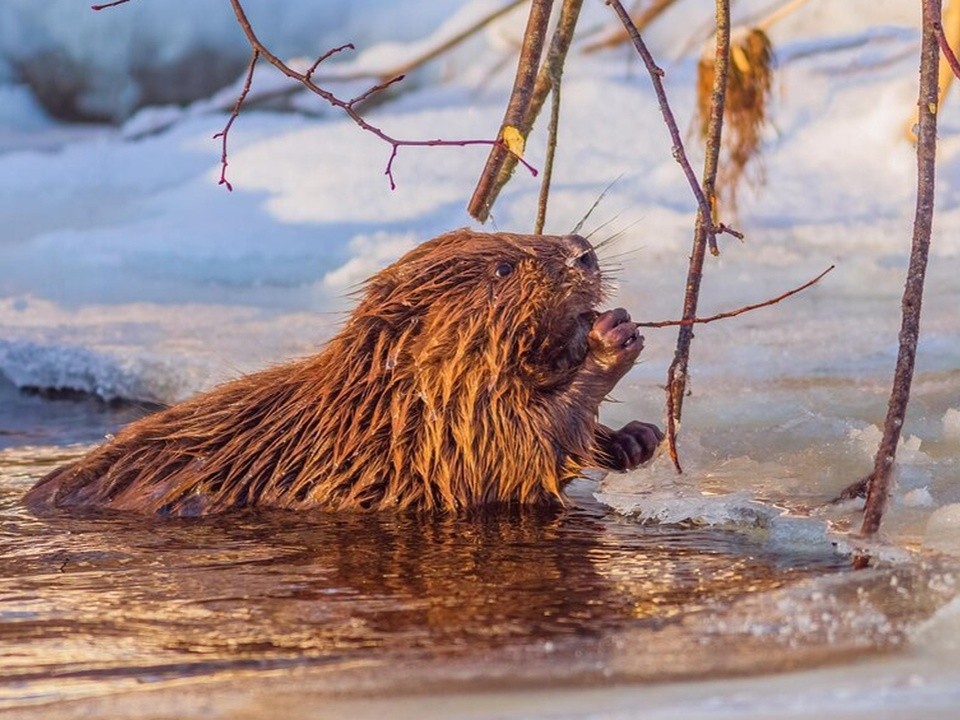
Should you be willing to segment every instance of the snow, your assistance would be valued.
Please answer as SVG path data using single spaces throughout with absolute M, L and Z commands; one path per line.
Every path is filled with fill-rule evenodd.
M 945 437 L 955 441 L 960 439 L 960 409 L 950 408 L 945 413 L 942 419 L 943 433 Z
M 960 503 L 955 503 L 937 508 L 929 517 L 924 534 L 923 543 L 926 548 L 954 554 L 960 554 Z
M 488 148 L 401 148 L 392 168 L 399 187 L 392 192 L 384 172 L 392 148 L 309 96 L 296 98 L 297 114 L 246 108 L 230 131 L 228 175 L 235 192 L 218 187 L 220 147 L 212 138 L 225 124 L 248 52 L 223 0 L 166 3 L 138 0 L 99 14 L 72 0 L 8 0 L 0 5 L 0 216 L 0 373 L 17 386 L 66 387 L 113 398 L 173 402 L 242 372 L 313 351 L 335 331 L 359 282 L 422 240 L 471 222 L 464 210 Z M 896 355 L 900 300 L 914 213 L 915 154 L 905 135 L 916 100 L 917 12 L 913 2 L 850 0 L 844 3 L 813 2 L 770 30 L 780 61 L 762 163 L 766 183 L 740 192 L 739 216 L 722 218 L 747 233 L 744 243 L 724 237 L 721 257 L 708 259 L 701 300 L 702 316 L 773 297 L 837 265 L 818 285 L 781 304 L 697 329 L 680 447 L 686 473 L 678 478 L 665 457 L 636 472 L 604 479 L 598 497 L 639 521 L 735 526 L 791 550 L 837 542 L 832 527 L 852 527 L 859 519 L 857 503 L 822 508 L 823 503 L 872 468 Z M 672 152 L 649 81 L 627 49 L 588 55 L 573 51 L 564 78 L 564 108 L 547 231 L 566 232 L 576 225 L 608 184 L 615 182 L 584 229 L 595 243 L 619 234 L 606 256 L 621 267 L 616 302 L 644 321 L 678 315 L 696 206 Z M 959 553 L 960 315 L 960 99 L 955 87 L 941 107 L 937 208 L 916 380 L 898 457 L 895 494 L 884 527 L 887 543 Z M 343 78 L 396 66 L 504 2 L 343 3 L 285 0 L 282 13 L 265 1 L 247 0 L 253 24 L 285 56 L 310 56 L 351 40 L 359 49 L 330 60 L 324 72 Z M 523 27 L 523 11 L 510 14 L 403 85 L 397 97 L 368 111 L 370 121 L 398 139 L 490 139 L 496 132 L 513 75 L 510 61 Z M 661 388 L 676 336 L 673 330 L 647 330 L 645 354 L 602 412 L 610 424 L 663 417 Z M 69 125 L 50 119 L 17 69 L 53 56 L 70 72 L 96 80 L 75 91 L 78 109 L 128 121 L 119 126 Z M 696 54 L 676 51 L 691 39 L 693 23 L 663 22 L 649 30 L 681 128 L 692 127 Z M 148 92 L 143 77 L 197 57 L 203 47 L 221 56 L 234 74 L 181 105 Z M 539 183 L 520 169 L 494 208 L 492 228 L 523 231 L 532 226 Z M 285 87 L 285 80 L 261 66 L 252 93 Z M 609 8 L 587 3 L 584 29 L 609 23 Z M 543 167 L 543 128 L 529 138 L 528 160 Z M 768 3 L 737 2 L 738 21 Z M 691 133 L 687 141 L 695 168 L 701 161 Z M 672 13 L 703 11 L 685 0 Z
M 213 91 L 240 72 L 251 54 L 229 4 L 220 0 L 196 0 L 180 4 L 136 0 L 109 10 L 90 12 L 89 3 L 72 0 L 6 0 L 0 6 L 0 62 L 18 76 L 25 77 L 39 94 L 65 106 L 65 111 L 80 117 L 122 119 L 143 105 L 193 100 Z M 451 14 L 458 4 L 452 0 L 409 0 L 404 3 L 350 3 L 285 0 L 282 12 L 276 12 L 272 0 L 248 0 L 243 4 L 260 37 L 282 56 L 296 54 L 319 55 L 330 47 L 352 41 L 367 46 L 389 38 L 397 42 L 420 38 Z

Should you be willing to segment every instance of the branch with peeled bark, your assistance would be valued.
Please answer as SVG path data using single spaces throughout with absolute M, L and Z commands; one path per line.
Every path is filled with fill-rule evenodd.
M 494 195 L 493 189 L 509 154 L 503 141 L 509 130 L 522 136 L 519 130 L 527 114 L 533 94 L 552 8 L 553 0 L 532 0 L 530 11 L 519 55 L 517 69 L 512 91 L 502 120 L 498 137 L 501 141 L 501 146 L 492 148 L 467 208 L 470 215 L 480 222 L 485 222 L 489 215 Z
M 521 123 L 515 127 L 525 143 L 545 103 L 547 97 L 559 84 L 578 21 L 583 0 L 564 0 L 545 60 L 538 73 L 526 113 Z M 490 185 L 482 205 L 488 208 L 492 207 L 503 188 L 512 176 L 518 161 L 515 156 L 511 155 L 505 159 L 494 182 Z M 546 211 L 542 209 L 538 215 L 538 226 L 542 226 L 539 215 Z M 552 115 L 558 112 L 556 108 L 552 108 Z M 548 157 L 551 148 L 548 143 Z

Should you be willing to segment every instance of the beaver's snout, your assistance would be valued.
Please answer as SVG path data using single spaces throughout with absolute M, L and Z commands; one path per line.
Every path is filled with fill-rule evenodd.
M 599 264 L 597 256 L 591 244 L 585 239 L 578 235 L 569 235 L 561 238 L 567 257 L 566 264 L 570 267 L 574 267 L 586 273 L 591 274 L 599 272 Z

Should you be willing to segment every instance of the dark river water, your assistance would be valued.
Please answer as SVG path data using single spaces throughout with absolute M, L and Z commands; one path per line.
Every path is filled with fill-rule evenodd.
M 377 692 L 456 687 L 526 687 L 735 675 L 806 666 L 897 648 L 908 625 L 933 613 L 954 591 L 933 582 L 942 572 L 916 563 L 854 573 L 847 557 L 830 551 L 800 552 L 776 547 L 757 530 L 649 527 L 619 516 L 596 502 L 586 480 L 573 491 L 579 507 L 565 512 L 501 512 L 468 518 L 274 513 L 230 515 L 200 520 L 161 520 L 131 516 L 35 517 L 19 505 L 19 498 L 40 475 L 83 450 L 62 442 L 88 442 L 138 412 L 84 401 L 64 403 L 17 395 L 18 421 L 8 411 L 2 415 L 5 449 L 0 450 L 0 708 L 54 708 L 67 701 L 196 681 L 257 683 L 294 674 L 312 691 Z

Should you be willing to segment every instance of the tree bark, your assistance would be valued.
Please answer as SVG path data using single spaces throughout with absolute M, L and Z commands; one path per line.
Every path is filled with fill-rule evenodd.
M 934 208 L 939 59 L 938 39 L 935 28 L 941 17 L 941 0 L 922 0 L 923 15 L 918 108 L 919 112 L 917 154 L 918 171 L 917 198 L 911 253 L 902 300 L 902 321 L 899 336 L 899 350 L 882 438 L 875 458 L 874 469 L 870 477 L 865 513 L 861 531 L 862 535 L 873 535 L 878 530 L 889 494 L 893 466 L 909 399 L 919 334 L 923 290 L 931 237 Z
M 683 304 L 682 319 L 687 323 L 680 327 L 674 359 L 669 368 L 667 378 L 667 438 L 669 454 L 678 472 L 682 472 L 676 442 L 679 425 L 681 420 L 683 399 L 687 389 L 689 357 L 694 334 L 692 321 L 696 316 L 704 259 L 714 220 L 712 214 L 705 216 L 702 209 L 698 212 Z M 703 173 L 703 191 L 713 209 L 716 205 L 715 188 L 718 167 L 730 55 L 730 19 L 729 0 L 716 0 L 716 42 L 714 76 Z
M 520 52 L 517 70 L 512 92 L 502 122 L 498 137 L 502 140 L 506 127 L 520 128 L 530 106 L 544 45 L 547 28 L 552 8 L 552 0 L 533 0 Z M 487 220 L 492 205 L 491 194 L 502 167 L 511 153 L 502 144 L 492 148 L 467 209 L 470 215 L 482 223 Z

